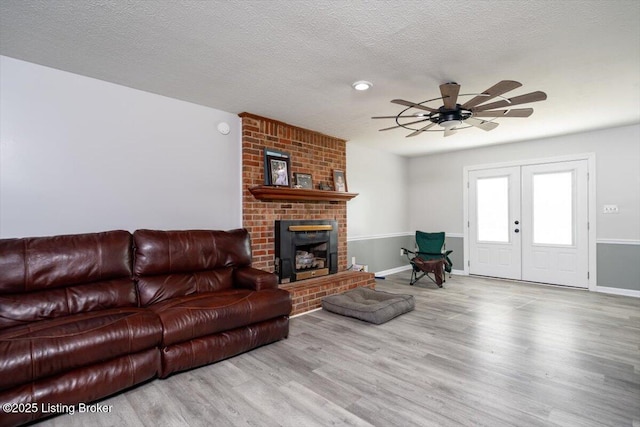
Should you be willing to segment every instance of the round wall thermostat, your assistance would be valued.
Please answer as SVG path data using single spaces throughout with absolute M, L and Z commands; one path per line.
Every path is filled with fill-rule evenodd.
M 226 122 L 222 122 L 218 124 L 217 127 L 218 130 L 221 134 L 226 135 L 230 133 L 230 127 Z

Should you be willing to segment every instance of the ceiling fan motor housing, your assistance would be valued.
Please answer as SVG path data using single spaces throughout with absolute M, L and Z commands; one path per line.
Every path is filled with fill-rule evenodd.
M 435 123 L 440 124 L 447 122 L 455 121 L 462 122 L 471 116 L 471 111 L 462 109 L 461 104 L 456 104 L 456 109 L 453 110 L 442 107 L 439 108 L 438 113 L 433 115 L 432 119 Z

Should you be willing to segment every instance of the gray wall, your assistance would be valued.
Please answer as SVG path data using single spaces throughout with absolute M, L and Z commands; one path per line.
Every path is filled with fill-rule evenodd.
M 348 240 L 348 263 L 351 264 L 351 258 L 355 255 L 357 264 L 362 265 L 368 265 L 369 271 L 375 273 L 384 272 L 410 266 L 406 255 L 400 255 L 400 248 L 406 248 L 410 250 L 416 250 L 414 233 L 401 236 L 395 236 L 371 238 L 358 240 Z M 463 270 L 463 238 L 451 236 L 446 236 L 446 250 L 454 250 L 450 257 L 452 261 L 454 270 Z
M 446 250 L 453 250 L 453 253 L 451 253 L 450 258 L 453 264 L 453 269 L 461 271 L 464 270 L 464 239 L 461 237 L 446 236 Z
M 19 237 L 125 229 L 149 228 L 170 229 L 203 228 L 227 229 L 241 226 L 241 163 L 240 120 L 237 115 L 5 57 L 0 57 L 0 237 Z M 231 134 L 224 136 L 215 127 L 223 121 L 231 126 Z
M 619 288 L 640 291 L 640 245 L 597 243 L 597 278 L 598 286 L 605 287 Z
M 376 273 L 399 268 L 409 265 L 406 255 L 400 255 L 400 248 L 404 247 L 410 250 L 414 249 L 415 244 L 413 235 L 405 235 L 403 236 L 395 236 L 365 239 L 361 240 L 348 240 L 348 263 L 351 264 L 352 257 L 356 256 L 356 262 L 361 265 L 365 264 L 369 266 L 369 271 Z

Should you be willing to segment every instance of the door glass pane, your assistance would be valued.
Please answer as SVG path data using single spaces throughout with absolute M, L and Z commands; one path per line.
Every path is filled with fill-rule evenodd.
M 573 245 L 573 171 L 569 172 L 533 174 L 533 244 Z
M 478 241 L 491 242 L 509 242 L 509 177 L 502 177 L 482 178 L 477 180 L 477 207 Z

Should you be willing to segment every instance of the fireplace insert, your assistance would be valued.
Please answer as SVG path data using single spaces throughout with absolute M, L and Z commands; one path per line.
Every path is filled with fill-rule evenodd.
M 275 268 L 281 284 L 337 273 L 338 241 L 337 237 L 338 229 L 337 221 L 333 220 L 277 220 L 275 224 Z

